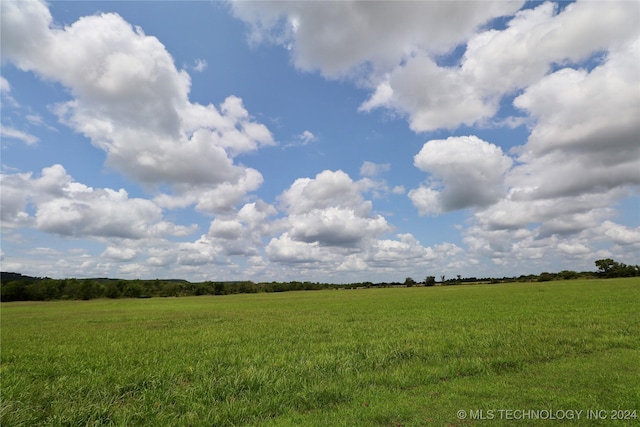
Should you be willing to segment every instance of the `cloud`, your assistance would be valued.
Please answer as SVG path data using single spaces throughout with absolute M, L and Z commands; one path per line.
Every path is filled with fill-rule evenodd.
M 289 264 L 294 263 L 311 263 L 328 262 L 335 259 L 340 256 L 335 251 L 331 251 L 328 247 L 321 248 L 318 242 L 308 243 L 299 241 L 292 238 L 285 232 L 280 236 L 272 239 L 265 248 L 266 255 L 270 261 Z
M 432 249 L 423 247 L 411 234 L 406 233 L 398 235 L 398 240 L 385 239 L 376 241 L 369 252 L 367 258 L 368 264 L 372 266 L 383 267 L 396 267 L 398 263 L 406 265 L 417 262 L 421 263 L 428 260 L 433 260 L 437 257 Z
M 31 219 L 29 214 L 26 210 L 27 201 L 26 201 L 24 185 L 28 183 L 31 174 L 0 174 L 0 182 L 2 186 L 2 196 L 0 199 L 0 217 L 2 221 L 2 229 L 12 228 L 16 228 L 29 223 Z
M 637 143 L 640 138 L 640 127 L 637 120 L 640 110 L 637 94 L 640 89 L 640 66 L 633 58 L 639 47 L 637 32 L 630 35 L 631 21 L 639 19 L 629 8 L 638 8 L 636 4 L 616 2 L 610 10 L 597 3 L 587 2 L 573 4 L 555 17 L 551 17 L 548 6 L 537 11 L 540 21 L 533 33 L 552 28 L 554 32 L 565 36 L 556 38 L 550 37 L 533 44 L 539 49 L 552 42 L 561 46 L 539 54 L 548 61 L 556 48 L 566 53 L 566 65 L 538 79 L 526 78 L 528 86 L 512 102 L 531 117 L 531 132 L 526 143 L 512 151 L 518 155 L 517 162 L 505 175 L 504 183 L 510 190 L 505 198 L 476 212 L 473 219 L 477 222 L 466 233 L 471 252 L 486 256 L 493 251 L 494 256 L 516 265 L 517 259 L 564 259 L 588 253 L 598 256 L 599 244 L 609 245 L 623 259 L 636 259 L 629 250 L 637 239 L 635 230 L 615 224 L 609 220 L 616 213 L 612 207 L 620 200 L 632 196 L 640 183 L 640 148 Z M 570 67 L 571 62 L 588 56 L 596 49 L 607 50 L 591 67 Z M 609 26 L 587 24 L 594 21 L 609 22 Z M 587 43 L 595 33 L 598 39 Z
M 624 226 L 610 221 L 604 221 L 601 225 L 602 232 L 616 244 L 624 246 L 631 245 L 638 247 L 640 244 L 640 227 L 633 228 Z
M 368 100 L 364 102 L 359 106 L 358 111 L 365 112 L 369 112 L 375 108 L 382 107 L 393 108 L 394 100 L 394 90 L 391 86 L 390 79 L 390 74 L 387 74 L 382 77 L 382 82 L 378 83 L 373 93 Z
M 376 69 L 387 69 L 412 56 L 416 51 L 445 52 L 462 42 L 477 28 L 495 17 L 511 14 L 521 7 L 522 2 L 469 3 L 403 2 L 399 3 L 347 1 L 329 4 L 318 2 L 260 2 L 250 3 L 237 1 L 232 3 L 233 13 L 250 27 L 250 41 L 259 42 L 269 41 L 290 48 L 296 67 L 305 70 L 319 70 L 323 75 L 333 78 L 348 75 L 368 64 Z M 453 20 L 457 25 L 449 24 Z
M 582 244 L 578 243 L 571 244 L 567 243 L 560 243 L 558 246 L 558 250 L 565 253 L 569 255 L 584 255 L 590 253 L 591 251 L 589 248 Z
M 278 237 L 273 237 L 265 247 L 266 258 L 273 263 L 286 265 L 304 275 L 319 269 L 340 274 L 344 277 L 353 277 L 362 280 L 364 271 L 376 280 L 389 280 L 381 278 L 397 275 L 398 269 L 404 269 L 404 274 L 426 274 L 425 269 L 453 269 L 460 262 L 464 252 L 460 247 L 448 243 L 432 248 L 423 246 L 410 233 L 400 234 L 393 238 L 383 238 L 392 229 L 383 216 L 371 214 L 372 204 L 362 196 L 366 186 L 363 181 L 353 181 L 345 172 L 325 170 L 313 178 L 302 178 L 295 181 L 280 197 L 280 206 L 288 215 L 281 220 L 279 226 L 285 229 Z
M 211 224 L 209 230 L 209 236 L 215 237 L 227 240 L 231 240 L 238 239 L 241 235 L 243 228 L 242 224 L 236 220 L 225 220 L 216 218 Z
M 111 246 L 106 248 L 102 255 L 102 256 L 119 262 L 130 261 L 136 258 L 136 252 L 129 248 L 113 247 Z
M 299 178 L 286 190 L 279 197 L 282 208 L 291 214 L 305 213 L 317 208 L 325 208 L 333 206 L 339 206 L 347 208 L 363 209 L 367 212 L 371 210 L 369 205 L 363 206 L 365 203 L 359 192 L 358 188 L 351 179 L 348 174 L 342 171 L 333 171 L 325 170 L 314 177 L 316 178 Z
M 296 136 L 294 141 L 285 145 L 284 144 L 284 148 L 295 147 L 300 147 L 305 146 L 311 143 L 318 141 L 318 137 L 308 130 L 305 130 L 300 134 Z
M 480 94 L 472 77 L 453 67 L 441 67 L 436 64 L 435 60 L 427 56 L 414 56 L 388 74 L 375 91 L 373 97 L 363 103 L 359 109 L 366 111 L 379 107 L 395 110 L 409 116 L 410 128 L 417 133 L 442 128 L 455 128 L 462 124 L 471 125 L 479 120 L 491 117 L 496 113 L 499 97 Z M 381 90 L 385 97 L 380 96 Z
M 36 144 L 39 140 L 39 138 L 35 136 L 30 134 L 11 127 L 3 126 L 5 125 L 0 125 L 0 136 L 3 138 L 9 138 L 19 140 L 28 145 Z
M 172 235 L 183 236 L 190 234 L 194 231 L 193 227 L 179 226 L 163 220 L 161 209 L 151 201 L 138 198 L 130 198 L 124 189 L 116 190 L 107 188 L 95 189 L 74 181 L 61 165 L 57 164 L 43 169 L 39 178 L 33 178 L 31 174 L 2 174 L 3 195 L 2 200 L 2 226 L 11 228 L 28 225 L 43 231 L 65 236 L 82 237 L 110 237 L 134 239 Z M 36 212 L 33 216 L 29 212 L 31 208 Z
M 173 209 L 176 208 L 183 208 L 195 204 L 195 209 L 201 212 L 210 214 L 231 212 L 245 197 L 249 192 L 257 190 L 263 182 L 263 177 L 258 171 L 252 168 L 238 169 L 241 174 L 235 182 L 223 182 L 215 186 L 181 184 L 173 186 L 174 194 L 161 194 L 153 199 L 160 207 Z
M 421 187 L 409 191 L 408 195 L 415 207 L 417 208 L 420 215 L 439 214 L 444 212 L 440 198 L 440 192 L 424 186 L 419 186 Z
M 308 268 L 318 268 L 322 266 L 332 269 L 338 268 L 345 261 L 345 257 L 363 252 L 364 248 L 382 234 L 390 230 L 390 226 L 382 215 L 372 215 L 372 203 L 364 198 L 362 194 L 365 189 L 361 181 L 354 182 L 345 172 L 325 170 L 312 178 L 299 178 L 279 196 L 280 208 L 288 215 L 279 221 L 278 227 L 283 230 L 279 237 L 272 238 L 265 248 L 266 257 L 272 262 L 290 264 L 303 264 Z M 352 258 L 356 264 L 362 266 L 364 261 Z
M 199 58 L 195 60 L 195 65 L 193 66 L 193 70 L 197 72 L 202 72 L 206 70 L 208 66 L 207 61 Z
M 605 194 L 587 194 L 575 197 L 562 197 L 550 199 L 533 200 L 515 200 L 508 196 L 495 204 L 475 213 L 474 217 L 483 228 L 490 230 L 501 230 L 505 229 L 514 230 L 525 228 L 530 224 L 542 224 L 560 218 L 570 218 L 575 215 L 588 212 L 594 209 L 603 210 L 612 204 L 614 200 L 628 196 L 629 192 L 623 189 L 618 189 Z M 574 219 L 567 219 L 567 223 L 576 220 Z M 612 211 L 607 211 L 606 215 L 610 215 Z
M 272 238 L 265 248 L 267 259 L 274 263 L 297 266 L 308 271 L 337 272 L 344 277 L 351 277 L 355 280 L 363 280 L 363 271 L 367 272 L 371 280 L 388 280 L 389 275 L 397 275 L 398 269 L 404 269 L 404 274 L 424 274 L 427 269 L 453 269 L 456 263 L 460 263 L 464 252 L 461 247 L 448 243 L 433 248 L 425 247 L 409 233 L 400 234 L 393 238 L 382 238 L 392 229 L 382 215 L 371 215 L 372 204 L 361 195 L 364 188 L 362 181 L 354 181 L 343 171 L 323 171 L 314 178 L 302 178 L 297 180 L 280 196 L 281 208 L 289 214 L 279 222 L 285 231 L 278 237 Z
M 637 94 L 640 90 L 640 63 L 632 59 L 640 47 L 640 37 L 610 52 L 602 64 L 589 71 L 565 68 L 547 76 L 528 88 L 514 100 L 514 105 L 525 110 L 535 118 L 536 122 L 518 160 L 524 164 L 515 170 L 511 177 L 512 186 L 522 188 L 514 192 L 514 197 L 535 198 L 544 198 L 591 193 L 600 193 L 620 186 L 640 184 L 640 145 L 640 124 L 637 119 L 640 114 L 640 105 Z
M 399 234 L 394 238 L 370 240 L 366 246 L 358 249 L 352 248 L 322 246 L 317 243 L 307 244 L 293 239 L 286 233 L 277 238 L 272 239 L 266 249 L 268 259 L 273 262 L 283 264 L 303 277 L 314 277 L 320 269 L 331 277 L 338 274 L 343 282 L 350 280 L 357 281 L 370 280 L 378 282 L 388 280 L 396 281 L 407 276 L 412 276 L 419 279 L 434 271 L 441 273 L 454 274 L 466 262 L 464 249 L 450 243 L 446 243 L 432 247 L 425 247 L 409 233 Z M 404 274 L 400 278 L 397 274 Z
M 402 185 L 397 185 L 399 186 L 394 186 L 391 191 L 394 194 L 400 195 L 405 194 L 406 191 L 404 186 Z
M 381 215 L 371 216 L 372 203 L 363 199 L 361 186 L 342 171 L 333 171 L 325 170 L 317 175 L 314 179 L 308 178 L 297 179 L 279 198 L 283 209 L 288 213 L 287 223 L 289 228 L 285 241 L 291 240 L 324 246 L 356 247 L 365 239 L 386 232 L 390 227 Z
M 208 237 L 204 235 L 194 242 L 183 242 L 178 245 L 178 251 L 177 262 L 179 265 L 192 266 L 200 266 L 215 263 L 225 263 L 220 257 L 222 253 L 221 247 L 214 245 Z
M 515 272 L 522 274 L 567 269 L 568 264 L 577 270 L 593 270 L 593 260 L 600 258 L 611 257 L 633 264 L 638 263 L 638 250 L 640 243 L 638 236 L 639 230 L 617 224 L 602 218 L 612 214 L 612 209 L 596 210 L 592 212 L 582 213 L 561 217 L 556 224 L 556 233 L 541 233 L 538 228 L 488 229 L 486 227 L 473 225 L 464 232 L 464 241 L 468 249 L 466 256 L 471 258 L 492 260 L 498 266 L 507 265 Z M 579 223 L 575 226 L 569 225 L 572 220 Z
M 205 278 L 204 265 L 215 265 L 217 274 L 239 273 L 317 279 L 319 272 L 325 277 L 397 277 L 400 270 L 403 275 L 452 274 L 471 265 L 479 276 L 550 270 L 568 260 L 577 268 L 592 269 L 592 258 L 604 256 L 625 260 L 638 259 L 640 229 L 616 223 L 616 202 L 636 196 L 640 180 L 640 117 L 639 6 L 637 2 L 577 2 L 561 6 L 547 2 L 519 11 L 522 2 L 469 3 L 445 2 L 344 2 L 329 5 L 319 2 L 239 2 L 232 5 L 233 13 L 247 23 L 253 42 L 272 42 L 289 49 L 295 67 L 333 79 L 346 80 L 369 92 L 358 108 L 364 113 L 381 107 L 405 118 L 414 133 L 476 125 L 487 127 L 508 126 L 530 131 L 529 138 L 506 154 L 492 142 L 473 136 L 433 136 L 413 159 L 427 179 L 420 184 L 390 186 L 379 177 L 390 169 L 390 164 L 361 163 L 359 181 L 340 171 L 325 170 L 314 177 L 294 179 L 272 205 L 253 196 L 266 180 L 258 170 L 239 163 L 241 156 L 276 144 L 269 129 L 247 110 L 242 99 L 232 95 L 204 106 L 190 101 L 191 79 L 186 70 L 203 72 L 207 61 L 198 59 L 179 70 L 163 44 L 115 14 L 97 14 L 63 26 L 54 22 L 45 3 L 38 2 L 4 2 L 1 25 L 4 61 L 65 87 L 68 95 L 52 108 L 58 119 L 106 153 L 106 166 L 129 177 L 151 195 L 149 199 L 134 197 L 122 189 L 96 188 L 75 181 L 60 164 L 38 172 L 2 174 L 2 239 L 21 238 L 16 229 L 31 228 L 79 243 L 82 238 L 105 245 L 88 259 L 61 251 L 45 256 L 53 271 L 157 276 L 157 270 Z M 407 194 L 421 216 L 470 209 L 458 226 L 465 243 L 425 246 L 410 233 L 396 233 L 385 217 L 374 210 L 373 199 L 388 194 Z M 191 236 L 198 228 L 168 222 L 162 209 L 191 208 L 209 216 L 202 235 Z M 39 140 L 24 127 L 2 126 L 2 136 L 34 145 Z M 293 147 L 311 144 L 318 136 L 308 130 L 293 135 Z M 11 101 L 11 84 L 0 78 L 3 101 Z M 27 125 L 46 126 L 40 115 L 26 115 Z M 9 265 L 27 266 L 29 259 L 10 255 Z M 428 217 L 421 238 L 430 239 Z M 44 261 L 33 261 L 47 274 Z
M 289 218 L 290 228 L 290 235 L 292 239 L 309 243 L 317 242 L 322 245 L 333 246 L 355 246 L 366 236 L 381 234 L 389 229 L 387 222 L 381 215 L 371 218 L 359 215 L 352 209 L 337 207 L 330 207 L 322 209 L 315 209 L 307 213 L 295 215 Z
M 427 185 L 410 191 L 409 196 L 421 214 L 438 213 L 473 207 L 483 207 L 493 204 L 507 193 L 503 183 L 504 175 L 512 165 L 512 159 L 504 154 L 499 147 L 473 136 L 451 137 L 445 140 L 429 140 L 414 158 L 415 166 L 431 175 L 431 182 Z
M 558 13 L 556 4 L 548 2 L 535 8 L 519 11 L 504 30 L 490 29 L 470 36 L 466 41 L 466 51 L 456 64 L 447 66 L 438 64 L 436 56 L 427 51 L 420 51 L 403 62 L 398 62 L 393 69 L 381 74 L 374 86 L 374 91 L 370 98 L 361 104 L 360 111 L 368 111 L 380 107 L 394 110 L 407 115 L 412 131 L 421 132 L 486 122 L 498 112 L 502 98 L 535 83 L 557 65 L 580 63 L 605 50 L 618 48 L 620 43 L 636 36 L 636 29 L 640 23 L 638 5 L 631 2 L 600 3 L 596 2 L 578 2 L 569 5 Z M 514 120 L 503 122 L 509 124 Z
M 305 145 L 316 140 L 316 139 L 315 135 L 311 132 L 307 130 L 306 129 L 303 133 L 298 136 L 298 137 L 304 146 Z
M 153 267 L 166 267 L 174 264 L 177 260 L 176 248 L 165 245 L 165 247 L 161 247 L 160 245 L 156 245 L 147 248 L 147 255 L 146 264 Z
M 487 122 L 499 111 L 501 99 L 535 83 L 557 66 L 579 64 L 604 51 L 617 48 L 625 41 L 636 37 L 636 30 L 640 24 L 639 4 L 632 2 L 575 2 L 560 10 L 555 3 L 547 2 L 536 7 L 518 11 L 523 2 L 462 3 L 420 2 L 393 3 L 377 2 L 345 2 L 330 5 L 314 2 L 232 2 L 233 12 L 250 27 L 250 40 L 257 42 L 268 41 L 291 48 L 294 64 L 302 70 L 318 70 L 327 78 L 351 77 L 360 84 L 373 89 L 371 96 L 360 105 L 361 112 L 383 107 L 407 115 L 412 131 L 421 132 Z M 483 29 L 483 25 L 498 17 L 511 17 L 504 29 Z M 451 57 L 452 64 L 443 66 L 442 61 L 457 45 L 465 48 L 461 58 Z M 507 124 L 523 121 L 517 119 L 503 121 Z
M 183 189 L 199 186 L 228 194 L 230 186 L 238 193 L 256 186 L 245 184 L 248 178 L 255 185 L 257 172 L 234 163 L 234 156 L 276 143 L 267 127 L 254 121 L 238 97 L 230 96 L 217 108 L 213 105 L 202 105 L 189 102 L 190 78 L 186 71 L 176 69 L 173 59 L 157 38 L 145 35 L 141 28 L 132 26 L 116 14 L 103 14 L 81 18 L 71 25 L 62 28 L 55 25 L 45 4 L 38 2 L 10 2 L 3 6 L 2 29 L 4 58 L 23 70 L 33 71 L 44 78 L 60 82 L 69 89 L 74 99 L 57 105 L 55 111 L 62 122 L 89 138 L 92 144 L 106 152 L 108 165 L 151 189 L 166 185 L 173 191 L 168 196 L 208 206 L 207 201 L 193 200 Z M 214 204 L 216 209 L 228 210 L 233 206 Z M 228 202 L 235 203 L 242 197 L 229 197 Z
M 538 257 L 553 257 L 551 252 L 545 253 L 543 243 L 555 245 L 553 251 L 561 260 L 564 255 L 575 255 L 588 246 L 595 253 L 595 242 L 624 246 L 625 241 L 633 242 L 634 230 L 619 227 L 608 220 L 616 214 L 612 207 L 618 202 L 633 195 L 640 183 L 640 148 L 637 143 L 640 138 L 640 127 L 636 118 L 640 113 L 637 94 L 640 89 L 640 65 L 632 59 L 639 46 L 638 37 L 618 42 L 591 70 L 585 69 L 562 68 L 542 78 L 523 91 L 514 101 L 515 106 L 527 112 L 534 119 L 527 143 L 512 150 L 519 154 L 516 164 L 505 174 L 504 183 L 509 189 L 506 197 L 494 204 L 477 211 L 474 216 L 478 228 L 472 228 L 468 234 L 477 247 L 491 247 L 497 235 L 513 236 L 513 245 L 520 253 Z M 523 232 L 532 243 L 524 249 L 515 236 Z M 625 250 L 619 249 L 621 256 L 630 256 Z
M 257 201 L 245 204 L 238 212 L 226 214 L 216 218 L 211 222 L 207 236 L 211 244 L 223 248 L 224 255 L 230 256 L 241 255 L 246 256 L 259 254 L 264 245 L 263 238 L 270 236 L 278 227 L 277 222 L 272 222 L 270 218 L 277 214 L 277 209 L 261 200 Z
M 46 123 L 44 119 L 40 115 L 36 114 L 28 114 L 24 117 L 29 123 L 36 126 L 43 127 L 47 129 L 56 132 L 60 132 L 56 128 Z
M 435 270 L 441 273 L 452 273 L 466 263 L 464 249 L 452 243 L 445 243 L 431 247 L 424 247 L 411 233 L 402 233 L 395 236 L 395 239 L 376 239 L 361 252 L 347 256 L 337 270 L 357 272 L 365 270 L 378 276 L 391 272 L 397 276 L 399 271 L 408 276 L 412 276 L 418 280 L 422 280 L 427 275 Z M 394 280 L 398 280 L 401 278 L 396 276 Z
M 1 76 L 0 77 L 0 96 L 3 102 L 3 108 L 12 107 L 20 107 L 19 103 L 15 100 L 11 94 L 11 86 L 7 79 Z
M 562 65 L 576 63 L 588 59 L 595 53 L 615 47 L 620 41 L 636 36 L 636 29 L 640 19 L 637 14 L 639 5 L 626 2 L 613 2 L 609 4 L 585 1 L 572 3 L 559 12 L 557 3 L 547 2 L 531 9 L 519 11 L 503 31 L 493 29 L 480 33 L 469 40 L 460 71 L 472 74 L 478 84 L 491 91 L 502 93 L 530 85 L 549 72 L 554 64 Z
M 0 76 L 0 92 L 3 95 L 10 93 L 11 90 L 9 82 L 4 78 L 5 77 Z
M 591 269 L 593 259 L 615 256 L 610 252 L 604 252 L 598 248 L 614 249 L 617 257 L 635 262 L 639 245 L 638 230 L 616 224 L 608 219 L 616 215 L 612 207 L 619 200 L 630 195 L 630 191 L 623 187 L 601 193 L 533 200 L 514 200 L 508 197 L 493 205 L 477 211 L 471 219 L 471 226 L 462 232 L 470 257 L 498 260 L 510 266 L 515 271 L 535 271 L 566 268 L 567 263 L 582 263 L 575 269 Z M 590 254 L 591 256 L 574 258 L 581 254 Z
M 367 177 L 374 177 L 382 173 L 390 171 L 390 164 L 386 163 L 387 164 L 377 164 L 369 161 L 365 161 L 362 165 L 360 169 L 360 175 Z

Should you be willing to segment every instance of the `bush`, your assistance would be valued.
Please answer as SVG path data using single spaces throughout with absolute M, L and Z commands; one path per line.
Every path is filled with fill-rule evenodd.
M 124 289 L 123 294 L 124 297 L 133 298 L 140 298 L 143 292 L 142 286 L 138 283 L 134 282 L 131 282 L 126 285 Z
M 554 276 L 551 274 L 547 272 L 543 272 L 539 275 L 538 280 L 538 282 L 545 282 L 553 280 Z

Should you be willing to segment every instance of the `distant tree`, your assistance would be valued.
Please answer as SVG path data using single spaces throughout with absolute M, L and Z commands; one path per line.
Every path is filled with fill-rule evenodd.
M 79 295 L 80 299 L 85 300 L 89 300 L 96 297 L 100 293 L 98 287 L 94 281 L 90 280 L 82 280 L 80 284 L 78 289 L 79 291 Z
M 623 263 L 617 262 L 610 258 L 602 259 L 595 261 L 595 264 L 598 268 L 597 274 L 602 277 L 612 278 L 615 277 L 632 277 L 640 275 L 640 266 L 627 265 Z
M 27 300 L 51 300 L 60 298 L 62 293 L 60 281 L 52 279 L 46 279 L 42 280 L 30 282 L 26 285 Z
M 597 274 L 607 277 L 611 277 L 614 271 L 619 265 L 617 262 L 610 258 L 603 259 L 597 260 L 596 259 L 595 264 L 598 269 Z
M 128 283 L 127 283 L 123 291 L 123 296 L 130 298 L 137 298 L 141 297 L 143 293 L 143 289 L 141 284 L 137 281 L 133 281 Z
M 118 298 L 121 296 L 121 292 L 117 283 L 113 281 L 112 281 L 105 283 L 104 292 L 104 296 L 108 298 Z
M 255 283 L 250 281 L 245 281 L 240 283 L 240 292 L 243 293 L 257 293 L 258 289 Z M 302 283 L 300 289 L 306 289 L 304 285 Z
M 434 286 L 436 282 L 435 281 L 435 276 L 427 276 L 425 279 L 425 286 Z
M 539 276 L 537 281 L 540 282 L 544 282 L 553 280 L 553 276 L 551 273 L 547 272 L 542 272 Z
M 180 286 L 178 283 L 170 282 L 167 282 L 163 283 L 159 292 L 159 295 L 163 297 L 175 297 L 180 295 Z
M 228 292 L 224 283 L 220 282 L 216 282 L 214 285 L 214 295 L 224 295 L 228 294 Z
M 415 281 L 413 278 L 409 277 L 407 277 L 404 282 L 405 286 L 410 287 L 414 286 L 416 282 Z
M 574 271 L 566 270 L 564 270 L 557 274 L 563 278 L 561 279 L 568 280 L 575 279 L 578 277 L 578 273 Z
M 28 282 L 20 280 L 15 280 L 17 281 L 3 282 L 0 287 L 1 300 L 4 302 L 15 301 L 23 301 L 28 300 L 29 297 L 26 289 L 26 285 Z
M 439 276 L 441 277 L 441 283 L 444 283 L 445 281 L 446 276 L 444 275 Z

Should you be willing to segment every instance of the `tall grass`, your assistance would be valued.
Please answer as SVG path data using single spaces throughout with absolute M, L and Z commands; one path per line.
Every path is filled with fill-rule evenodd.
M 458 418 L 457 410 L 540 409 L 583 410 L 640 409 L 640 285 L 637 279 L 626 279 L 422 288 L 347 290 L 136 300 L 106 300 L 36 303 L 4 303 L 1 308 L 1 396 L 0 419 L 2 426 L 63 425 L 179 425 L 190 426 L 287 425 L 480 425 L 483 421 Z M 610 425 L 611 420 L 583 420 L 579 425 Z M 491 425 L 512 425 L 510 420 L 493 419 Z M 558 421 L 539 421 L 534 425 L 558 425 Z

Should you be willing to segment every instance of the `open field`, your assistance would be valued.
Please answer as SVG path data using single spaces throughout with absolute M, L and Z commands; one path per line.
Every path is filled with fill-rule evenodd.
M 640 425 L 640 420 L 611 421 L 611 410 L 635 410 L 640 417 L 640 280 L 622 279 L 444 287 L 316 291 L 175 298 L 6 303 L 1 306 L 1 426 L 65 425 L 304 426 L 338 426 L 601 425 Z M 577 420 L 509 420 L 509 413 L 500 410 L 584 411 Z M 607 410 L 607 420 L 587 419 L 587 410 Z M 482 409 L 486 418 L 493 411 L 493 420 L 474 420 Z M 467 410 L 467 419 L 459 419 L 458 410 Z

